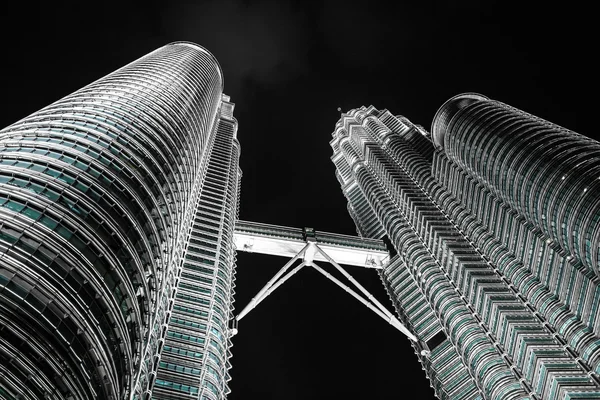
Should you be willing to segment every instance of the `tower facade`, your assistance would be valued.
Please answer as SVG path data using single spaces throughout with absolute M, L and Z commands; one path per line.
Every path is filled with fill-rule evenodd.
M 223 398 L 227 391 L 229 334 L 227 327 L 231 312 L 234 260 L 232 231 L 237 217 L 239 180 L 237 126 L 229 98 L 223 94 L 223 75 L 217 60 L 207 51 L 196 44 L 179 42 L 167 45 L 0 131 L 0 397 L 38 399 L 149 399 L 153 386 L 158 388 L 155 398 L 187 397 Z M 179 327 L 188 326 L 184 335 Z
M 395 255 L 379 274 L 403 323 L 420 339 L 412 345 L 439 399 L 600 399 L 600 339 L 598 255 L 600 238 L 600 143 L 509 106 L 469 92 L 451 99 L 438 110 L 430 133 L 405 118 L 367 106 L 343 114 L 330 141 L 337 176 L 360 236 L 385 239 Z

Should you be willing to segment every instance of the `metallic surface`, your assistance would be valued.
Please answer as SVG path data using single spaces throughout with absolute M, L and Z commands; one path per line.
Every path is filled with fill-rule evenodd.
M 241 174 L 239 167 L 240 146 L 236 138 L 237 122 L 232 116 L 233 104 L 224 96 L 220 111 L 220 116 L 200 196 L 197 204 L 184 262 L 175 275 L 175 294 L 172 298 L 166 323 L 161 330 L 160 344 L 155 357 L 154 369 L 156 376 L 152 393 L 152 399 L 168 399 L 179 398 L 224 399 L 230 391 L 227 383 L 231 378 L 229 374 L 231 351 L 229 322 L 233 317 L 233 304 L 235 265 L 234 226 L 236 222 L 239 203 L 239 189 Z
M 446 104 L 463 103 L 462 107 L 449 107 L 457 110 L 449 119 L 444 117 L 444 105 L 438 112 L 433 123 L 434 128 L 445 132 L 443 148 L 449 159 L 471 176 L 475 177 L 486 190 L 494 192 L 503 201 L 537 227 L 563 250 L 600 276 L 600 143 L 556 125 L 499 102 L 468 94 L 454 97 Z
M 359 232 L 369 238 L 388 238 L 398 254 L 379 272 L 402 321 L 420 340 L 413 347 L 439 399 L 600 399 L 600 343 L 597 313 L 600 291 L 593 257 L 599 243 L 591 241 L 593 253 L 581 247 L 581 239 L 594 240 L 597 236 L 597 183 L 598 143 L 483 96 L 469 93 L 451 98 L 435 115 L 431 138 L 416 125 L 370 106 L 349 111 L 338 121 L 331 143 L 336 172 Z M 560 223 L 579 232 L 578 236 L 566 230 L 551 237 L 552 227 Z M 561 176 L 579 171 L 569 182 Z
M 0 383 L 2 395 L 33 399 L 116 399 L 127 398 L 135 391 L 137 397 L 147 396 L 151 387 L 151 363 L 159 345 L 159 329 L 164 323 L 176 273 L 182 262 L 204 176 L 222 97 L 222 72 L 214 57 L 203 48 L 189 43 L 175 43 L 161 48 L 8 127 L 0 132 Z
M 301 229 L 246 221 L 238 221 L 235 228 L 234 241 L 236 246 L 236 250 L 240 251 L 289 257 L 294 257 L 305 247 L 306 241 Z M 316 240 L 320 247 L 339 264 L 373 268 L 380 268 L 389 258 L 389 254 L 383 242 L 379 240 L 365 239 L 353 236 L 315 231 Z M 321 253 L 315 252 L 314 259 L 318 261 L 328 261 Z

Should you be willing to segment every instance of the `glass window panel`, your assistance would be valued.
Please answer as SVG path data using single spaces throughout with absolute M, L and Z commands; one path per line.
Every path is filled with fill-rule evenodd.
M 57 227 L 58 223 L 57 221 L 45 215 L 40 219 L 40 222 L 47 227 L 53 230 Z
M 75 181 L 75 179 L 63 173 L 59 177 L 59 179 L 69 184 L 69 185 L 73 185 L 73 184 Z
M 41 212 L 38 211 L 30 207 L 25 207 L 24 211 L 23 209 L 23 214 L 35 221 L 41 216 Z
M 68 229 L 62 225 L 57 225 L 56 230 L 56 232 L 60 234 L 63 238 L 68 239 L 69 239 L 72 237 L 73 233 Z
M 57 201 L 59 198 L 59 193 L 56 192 L 47 188 L 42 192 L 43 195 L 47 197 L 51 200 L 53 201 Z
M 83 192 L 86 192 L 89 188 L 90 187 L 84 184 L 80 181 L 76 181 L 74 185 L 77 189 Z
M 61 174 L 60 172 L 53 169 L 48 168 L 45 172 L 48 175 L 55 177 L 59 177 Z
M 25 206 L 22 204 L 12 200 L 8 200 L 3 206 L 8 208 L 16 212 L 21 212 Z
M 1 238 L 10 243 L 15 243 L 17 240 L 21 235 L 21 233 L 5 225 L 0 228 L 0 238 Z
M 31 191 L 37 194 L 41 193 L 44 189 L 44 187 L 35 183 L 31 182 L 30 182 L 28 186 L 26 188 Z

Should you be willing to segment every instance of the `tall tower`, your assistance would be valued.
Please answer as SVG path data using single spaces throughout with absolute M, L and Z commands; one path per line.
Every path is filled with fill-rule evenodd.
M 177 42 L 161 48 L 0 131 L 0 397 L 32 399 L 149 399 L 153 385 L 158 388 L 155 398 L 202 393 L 206 399 L 223 398 L 227 390 L 229 334 L 227 327 L 231 312 L 234 265 L 232 230 L 237 217 L 239 180 L 237 126 L 229 98 L 223 94 L 223 75 L 217 61 L 207 50 L 192 43 Z M 188 327 L 184 336 L 179 326 Z
M 402 322 L 420 339 L 412 345 L 439 399 L 600 399 L 600 318 L 598 314 L 600 295 L 598 254 L 600 241 L 600 143 L 483 96 L 469 93 L 453 97 L 440 108 L 434 119 L 431 134 L 404 118 L 366 106 L 343 114 L 332 136 L 333 162 L 359 235 L 387 240 L 395 255 L 380 273 Z

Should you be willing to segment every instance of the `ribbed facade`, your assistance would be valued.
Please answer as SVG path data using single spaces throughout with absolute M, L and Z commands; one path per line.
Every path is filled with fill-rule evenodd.
M 412 345 L 439 399 L 600 399 L 600 342 L 597 313 L 600 297 L 598 271 L 600 150 L 597 142 L 475 93 L 452 98 L 436 114 L 431 135 L 419 126 L 388 112 L 365 106 L 343 114 L 332 137 L 333 161 L 352 216 L 361 235 L 389 240 L 396 254 L 380 275 L 402 321 L 420 340 Z
M 202 371 L 188 383 L 208 399 L 225 397 L 229 350 L 227 323 L 230 317 L 234 269 L 232 231 L 237 217 L 239 177 L 236 123 L 232 116 L 233 106 L 222 93 L 223 77 L 216 59 L 204 49 L 188 42 L 167 45 L 0 131 L 0 397 L 30 399 L 110 399 L 149 398 L 156 382 L 182 383 L 179 367 Z M 206 344 L 190 349 L 203 355 L 195 358 L 172 356 L 178 324 L 202 322 L 182 316 L 186 292 L 199 292 L 200 304 L 189 307 L 191 313 L 209 313 L 204 323 Z M 211 271 L 203 281 L 190 265 L 203 249 L 203 229 L 209 231 L 206 246 L 210 248 Z M 189 398 L 178 393 L 167 398 Z M 166 372 L 178 365 L 174 374 Z
M 241 173 L 239 166 L 240 147 L 236 138 L 237 122 L 231 117 L 232 105 L 224 102 L 214 144 L 212 148 L 205 179 L 197 206 L 184 263 L 179 275 L 168 325 L 158 361 L 158 371 L 152 395 L 152 399 L 224 399 L 228 393 L 230 347 L 229 321 L 233 318 L 235 251 L 233 236 L 239 209 L 239 192 Z

